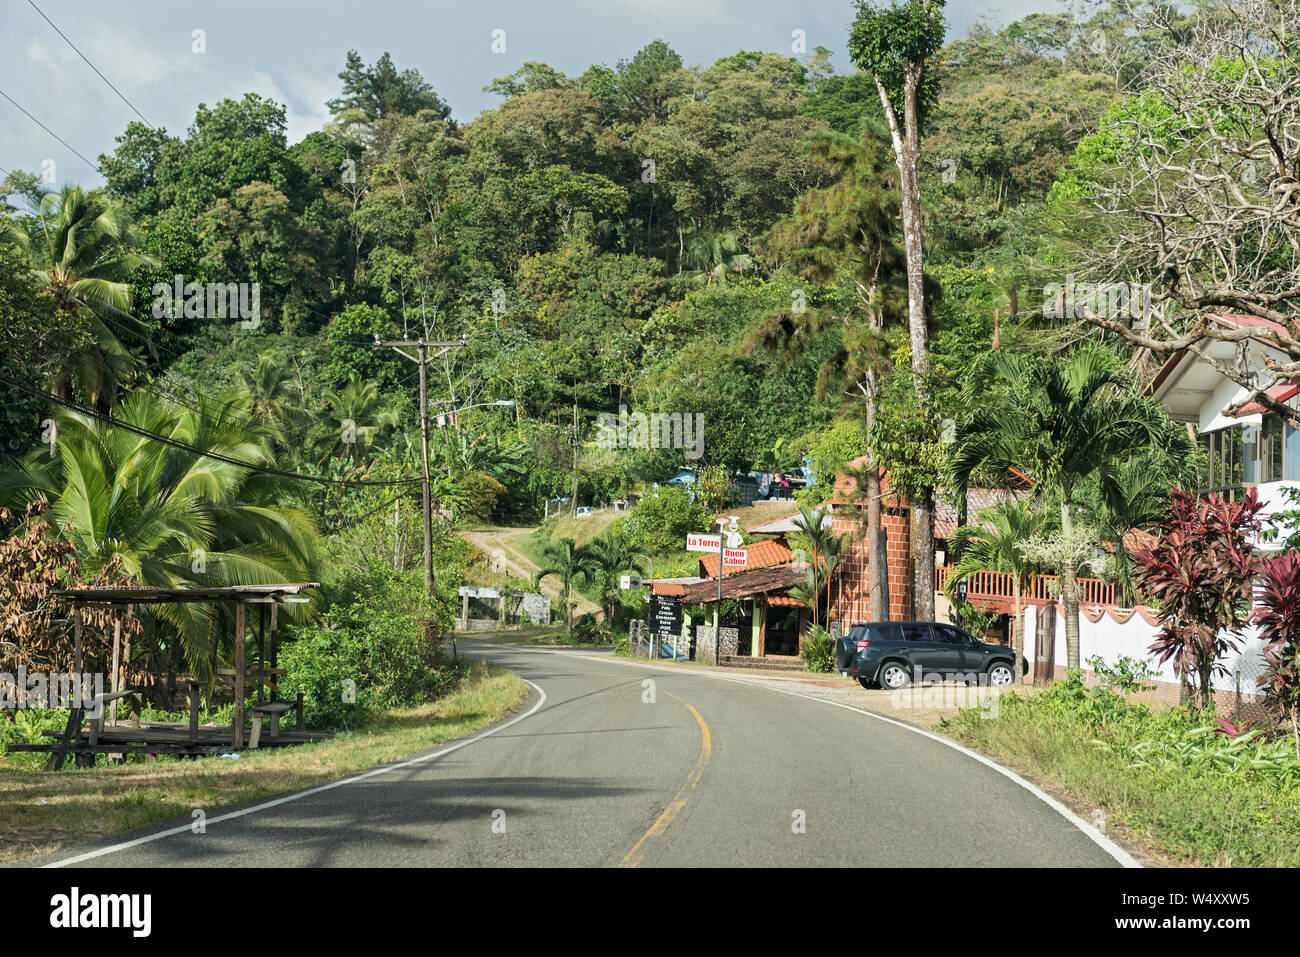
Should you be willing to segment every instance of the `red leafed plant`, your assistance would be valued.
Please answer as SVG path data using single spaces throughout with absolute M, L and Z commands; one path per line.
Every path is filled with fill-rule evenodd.
M 1261 507 L 1253 487 L 1240 502 L 1227 502 L 1212 494 L 1205 500 L 1177 489 L 1173 493 L 1169 516 L 1158 526 L 1155 544 L 1134 554 L 1140 588 L 1155 601 L 1162 623 L 1160 635 L 1149 649 L 1161 663 L 1172 660 L 1175 672 L 1186 684 L 1191 674 L 1199 677 L 1200 707 L 1207 710 L 1211 701 L 1210 679 L 1214 673 L 1227 673 L 1218 660 L 1237 647 L 1236 640 L 1252 611 L 1252 578 L 1260 565 L 1252 543 L 1262 526 L 1258 514 Z
M 1268 671 L 1258 680 L 1271 710 L 1281 718 L 1290 719 L 1297 756 L 1300 757 L 1300 728 L 1297 721 L 1297 711 L 1300 707 L 1300 553 L 1290 551 L 1261 563 L 1261 575 L 1264 585 L 1260 598 L 1265 610 L 1258 620 L 1260 634 L 1264 641 L 1264 656 Z

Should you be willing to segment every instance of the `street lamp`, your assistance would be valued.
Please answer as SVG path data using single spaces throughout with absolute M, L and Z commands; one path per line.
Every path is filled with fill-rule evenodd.
M 517 404 L 514 400 L 502 400 L 476 404 L 440 413 L 437 416 L 436 420 L 438 428 L 444 428 L 448 417 L 456 415 L 461 412 L 483 407 L 504 406 L 512 407 Z

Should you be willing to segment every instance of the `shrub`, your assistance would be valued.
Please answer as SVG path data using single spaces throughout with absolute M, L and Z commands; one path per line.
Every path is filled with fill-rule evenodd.
M 575 624 L 573 630 L 573 638 L 579 642 L 604 644 L 613 642 L 614 636 L 610 629 L 597 622 L 592 614 L 584 614 Z
M 825 673 L 832 671 L 834 663 L 834 643 L 830 634 L 819 625 L 813 625 L 800 646 L 800 655 L 804 662 L 805 671 Z
M 281 686 L 287 695 L 305 693 L 304 720 L 309 726 L 322 728 L 355 727 L 386 708 L 412 706 L 436 699 L 453 688 L 465 672 L 464 666 L 452 663 L 425 629 L 430 606 L 420 573 L 400 574 L 380 566 L 370 568 L 340 583 L 320 626 L 292 628 L 293 640 L 284 644 L 280 657 L 288 674 Z
M 689 532 L 707 531 L 712 527 L 711 516 L 700 502 L 692 501 L 690 492 L 681 486 L 667 486 L 652 490 L 620 521 L 621 527 L 633 549 L 654 554 L 679 551 L 684 547 L 685 537 Z

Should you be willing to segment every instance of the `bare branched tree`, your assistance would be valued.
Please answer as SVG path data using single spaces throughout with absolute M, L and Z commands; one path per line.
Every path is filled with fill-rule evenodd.
M 1106 247 L 1097 251 L 1089 272 L 1112 283 L 1143 278 L 1151 292 L 1140 310 L 1087 310 L 1083 318 L 1137 346 L 1166 355 L 1185 349 L 1203 358 L 1230 379 L 1259 393 L 1300 374 L 1300 342 L 1294 320 L 1300 295 L 1300 8 L 1300 0 L 1229 0 L 1179 22 L 1175 41 L 1153 50 L 1140 90 L 1102 124 L 1092 169 L 1082 169 L 1087 197 L 1108 224 Z M 1278 351 L 1282 358 L 1265 356 L 1264 369 L 1207 355 L 1213 340 L 1243 344 L 1249 338 Z M 1259 401 L 1300 427 L 1298 414 L 1263 395 Z M 1148 15 L 1153 29 L 1172 13 L 1161 8 Z M 1223 315 L 1254 318 L 1225 321 Z

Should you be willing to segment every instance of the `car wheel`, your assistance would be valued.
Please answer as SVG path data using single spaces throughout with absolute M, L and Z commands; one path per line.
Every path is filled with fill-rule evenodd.
M 891 661 L 882 666 L 878 676 L 880 687 L 887 690 L 897 690 L 905 687 L 911 682 L 911 677 L 906 666 L 900 662 Z
M 1010 665 L 1004 662 L 995 662 L 988 670 L 988 684 L 993 687 L 1006 687 L 1011 685 L 1014 681 L 1014 677 L 1012 669 Z
M 875 683 L 865 676 L 858 676 L 857 680 L 862 687 L 867 690 L 873 690 L 877 687 Z

